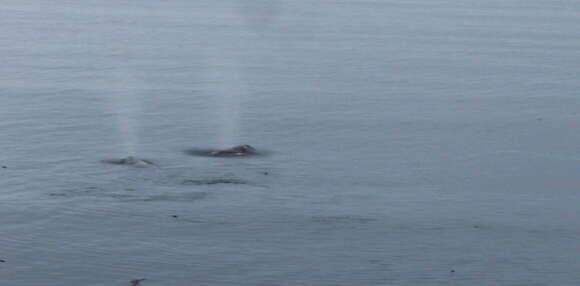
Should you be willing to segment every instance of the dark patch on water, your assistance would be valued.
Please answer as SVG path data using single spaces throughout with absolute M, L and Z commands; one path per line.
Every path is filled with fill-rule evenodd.
M 134 279 L 136 280 L 131 280 L 130 282 L 130 286 L 137 286 L 142 282 L 146 280 L 147 279 Z
M 105 194 L 103 189 L 93 186 L 88 187 L 75 189 L 64 189 L 60 191 L 56 192 L 52 192 L 48 194 L 49 196 L 54 197 L 72 197 L 93 196 L 102 196 Z
M 176 192 L 161 194 L 153 194 L 131 189 L 131 191 L 125 189 L 90 187 L 75 189 L 67 189 L 57 192 L 48 193 L 49 196 L 55 198 L 67 198 L 88 197 L 108 199 L 113 199 L 122 202 L 152 202 L 165 201 L 188 202 L 196 201 L 204 199 L 208 197 L 211 194 L 207 192 L 193 192 L 189 191 L 185 192 Z
M 376 219 L 356 216 L 350 216 L 346 215 L 344 216 L 312 216 L 311 219 L 312 222 L 327 224 L 362 224 L 371 222 L 376 221 Z
M 50 193 L 49 196 L 56 197 L 63 196 L 67 196 L 67 194 L 65 193 Z
M 219 178 L 215 179 L 189 179 L 182 181 L 181 185 L 207 185 L 226 184 L 249 184 L 249 182 L 244 180 L 232 178 Z
M 210 193 L 204 192 L 197 192 L 193 193 L 184 194 L 176 195 L 157 195 L 146 197 L 141 200 L 147 202 L 168 201 L 195 201 L 204 199 L 208 197 Z

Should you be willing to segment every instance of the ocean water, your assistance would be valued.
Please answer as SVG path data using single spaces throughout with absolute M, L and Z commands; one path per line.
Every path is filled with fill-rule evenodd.
M 580 1 L 366 0 L 140 1 L 2 0 L 0 4 L 0 166 L 0 232 L 0 286 L 131 285 L 131 280 L 144 279 L 139 286 L 240 285 L 579 285 L 580 257 Z M 247 143 L 264 152 L 263 156 L 236 158 L 195 157 L 185 152 L 193 148 L 218 148 Z M 143 169 L 102 163 L 106 160 L 130 155 L 152 160 L 157 166 Z

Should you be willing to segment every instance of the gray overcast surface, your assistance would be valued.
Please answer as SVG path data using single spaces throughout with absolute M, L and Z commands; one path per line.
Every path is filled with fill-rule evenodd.
M 130 285 L 130 280 L 146 278 L 139 286 L 242 285 L 317 285 L 580 285 L 580 237 L 580 1 L 497 0 L 223 1 L 2 0 L 0 7 L 0 166 L 0 218 L 0 285 L 5 286 Z M 184 150 L 229 146 L 248 143 L 269 155 L 234 159 L 189 156 Z M 153 161 L 156 167 L 142 169 L 102 163 L 132 154 Z

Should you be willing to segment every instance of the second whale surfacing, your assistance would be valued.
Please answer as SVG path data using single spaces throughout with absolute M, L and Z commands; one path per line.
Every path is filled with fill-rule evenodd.
M 127 165 L 132 166 L 138 168 L 146 168 L 150 167 L 155 166 L 153 162 L 148 160 L 142 159 L 137 158 L 133 156 L 129 156 L 121 159 L 116 159 L 108 160 L 104 161 L 111 164 L 122 165 Z
M 240 156 L 256 154 L 257 153 L 256 149 L 249 145 L 239 145 L 228 149 L 212 151 L 209 155 L 219 157 L 236 156 Z
M 264 152 L 259 152 L 253 147 L 249 145 L 245 144 L 244 145 L 240 145 L 225 149 L 192 149 L 184 151 L 189 154 L 198 156 L 207 157 L 222 157 L 226 158 L 233 157 L 244 157 L 249 156 L 264 155 Z

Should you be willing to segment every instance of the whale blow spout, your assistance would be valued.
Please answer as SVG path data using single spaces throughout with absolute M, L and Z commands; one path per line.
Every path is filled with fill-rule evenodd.
M 210 153 L 211 156 L 220 157 L 239 156 L 252 155 L 257 153 L 256 149 L 249 145 L 239 145 L 234 147 L 222 150 L 217 150 Z
M 132 166 L 138 168 L 146 168 L 154 166 L 153 162 L 152 162 L 148 160 L 140 159 L 133 156 L 128 156 L 128 157 L 120 159 L 111 160 L 105 161 L 112 164 L 121 165 L 127 165 Z

